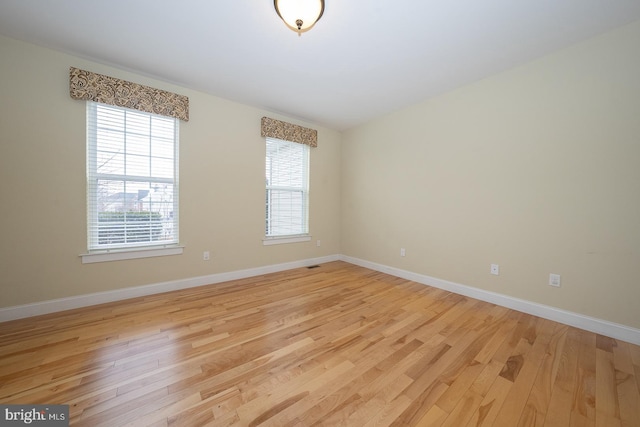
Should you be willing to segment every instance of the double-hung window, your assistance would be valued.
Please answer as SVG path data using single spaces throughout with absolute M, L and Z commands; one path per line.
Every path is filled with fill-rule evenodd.
M 309 230 L 308 217 L 309 195 L 309 149 L 308 145 L 266 137 L 266 217 L 265 228 L 266 244 L 270 239 L 287 238 L 307 238 Z
M 178 119 L 148 113 L 94 102 L 87 102 L 87 168 L 88 248 L 90 253 L 126 249 L 149 249 L 176 246 L 178 241 Z

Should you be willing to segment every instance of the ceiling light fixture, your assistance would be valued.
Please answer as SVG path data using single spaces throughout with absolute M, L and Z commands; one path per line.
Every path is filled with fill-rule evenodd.
M 299 36 L 304 32 L 309 31 L 323 15 L 325 5 L 323 0 L 274 0 L 274 6 L 276 11 L 280 17 L 289 28 L 297 32 Z

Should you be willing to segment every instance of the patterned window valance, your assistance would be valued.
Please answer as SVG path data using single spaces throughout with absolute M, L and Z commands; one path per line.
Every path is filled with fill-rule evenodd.
M 189 121 L 189 101 L 188 97 L 115 78 L 79 69 L 74 67 L 70 67 L 70 96 L 75 99 L 88 100 L 116 106 L 129 108 L 160 115 L 177 118 L 185 121 Z
M 315 130 L 277 120 L 266 117 L 262 117 L 261 122 L 261 136 L 275 138 L 287 141 L 299 143 L 311 146 L 312 147 L 317 147 L 317 131 Z

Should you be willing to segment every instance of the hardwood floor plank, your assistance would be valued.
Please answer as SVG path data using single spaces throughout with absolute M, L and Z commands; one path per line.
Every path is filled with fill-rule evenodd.
M 415 397 L 408 396 L 404 392 L 402 396 L 406 396 L 411 399 L 411 403 L 391 425 L 393 426 L 410 425 L 416 425 L 422 420 L 430 409 L 434 406 L 436 401 L 441 397 L 448 388 L 448 386 L 438 381 L 434 381 L 427 386 L 423 388 L 421 393 L 420 393 Z
M 431 344 L 429 343 L 424 344 L 417 340 L 407 343 L 395 336 L 391 336 L 386 340 L 400 342 L 406 344 L 392 352 L 384 348 L 377 349 L 376 346 L 388 347 L 383 340 L 374 346 L 367 348 L 363 354 L 355 356 L 352 360 L 358 367 L 351 372 L 351 377 L 345 377 L 333 382 L 330 386 L 321 391 L 320 396 L 331 396 L 322 403 L 316 396 L 310 396 L 299 403 L 296 408 L 289 408 L 298 412 L 297 419 L 302 420 L 308 425 L 318 421 L 322 417 L 336 417 L 335 413 L 342 413 L 346 409 L 339 404 L 340 400 L 337 396 L 350 396 L 348 400 L 355 396 L 349 403 L 364 402 L 386 385 L 403 372 L 397 367 L 403 367 L 417 359 Z M 363 372 L 362 368 L 370 368 Z M 338 403 L 331 405 L 332 401 Z M 413 357 L 405 357 L 409 354 Z M 384 360 L 381 356 L 387 356 Z M 403 332 L 399 331 L 398 335 Z
M 440 381 L 441 381 L 449 386 L 440 398 L 436 401 L 436 405 L 447 413 L 451 413 L 459 401 L 468 391 L 473 383 L 486 367 L 486 365 L 483 365 L 475 361 L 471 361 L 461 372 L 460 375 L 451 382 L 447 382 L 441 376 Z
M 466 425 L 468 427 L 477 427 L 499 425 L 507 425 L 505 424 L 496 424 L 496 419 L 514 383 L 500 376 L 497 376 L 491 387 L 487 390 L 486 394 L 481 394 L 476 391 L 478 395 L 484 396 L 478 407 L 473 413 Z M 478 390 L 478 388 L 471 387 L 474 390 Z
M 422 418 L 417 422 L 416 426 L 421 427 L 438 427 L 442 425 L 445 421 L 449 415 L 449 413 L 444 411 L 437 405 L 433 405 Z
M 0 323 L 0 403 L 69 404 L 72 426 L 302 426 L 563 426 L 640 427 L 640 347 L 343 262 L 331 262 L 311 270 L 303 268 L 14 321 Z
M 371 417 L 375 417 L 380 411 L 385 411 L 387 408 L 413 380 L 405 375 L 398 376 L 384 388 L 378 390 L 374 395 L 365 396 L 363 392 L 360 395 L 364 403 L 360 408 L 351 414 L 346 421 L 346 425 L 364 425 L 369 421 Z
M 577 380 L 578 358 L 581 346 L 581 331 L 571 327 L 567 329 L 567 335 L 564 343 L 556 377 L 551 394 L 551 398 L 545 419 L 544 427 L 565 427 L 571 425 L 572 414 L 571 411 L 577 386 Z
M 355 367 L 353 362 L 337 357 L 332 360 L 297 377 L 292 379 L 281 377 L 279 381 L 272 383 L 256 397 L 236 409 L 241 421 L 253 426 L 257 420 L 262 420 L 268 412 L 272 415 L 265 419 L 269 419 L 274 413 L 273 408 L 280 408 L 279 412 L 299 400 L 307 396 L 313 391 L 343 376 Z
M 596 363 L 596 426 L 611 426 L 613 427 L 621 425 L 620 420 L 620 414 L 619 399 L 617 389 L 616 371 L 614 365 L 613 347 L 615 344 L 615 340 L 597 335 Z
M 631 426 L 640 423 L 640 390 L 638 387 L 638 378 L 636 377 L 632 354 L 631 345 L 621 341 L 616 341 L 617 345 L 614 349 L 614 365 L 616 372 L 616 379 L 618 399 L 620 410 L 620 418 L 622 426 Z
M 560 359 L 562 345 L 566 336 L 567 326 L 556 324 L 550 340 L 543 358 L 542 364 L 539 370 L 525 406 L 517 426 L 543 426 L 545 420 L 554 382 L 556 377 Z
M 379 411 L 374 416 L 369 418 L 363 425 L 363 427 L 382 427 L 391 425 L 411 403 L 411 399 L 403 395 L 399 395 L 398 397 L 389 403 Z
M 577 370 L 576 387 L 574 391 L 574 401 L 571 414 L 571 425 L 588 427 L 595 426 L 596 378 L 596 337 L 592 334 L 581 331 L 580 349 L 579 353 Z
M 453 410 L 445 420 L 445 422 L 441 425 L 444 427 L 453 427 L 464 426 L 471 418 L 481 404 L 484 397 L 469 389 L 468 391 L 458 402 Z

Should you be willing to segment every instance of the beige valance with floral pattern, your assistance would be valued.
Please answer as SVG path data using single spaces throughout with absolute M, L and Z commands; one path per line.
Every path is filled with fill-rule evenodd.
M 313 147 L 317 147 L 317 131 L 312 129 L 307 128 L 293 124 L 277 120 L 266 117 L 262 117 L 261 122 L 261 137 L 269 137 L 304 144 Z
M 142 85 L 76 68 L 70 66 L 70 96 L 75 99 L 88 100 L 137 110 L 160 115 L 177 118 L 185 121 L 189 121 L 189 101 L 188 97 Z

